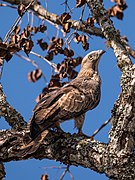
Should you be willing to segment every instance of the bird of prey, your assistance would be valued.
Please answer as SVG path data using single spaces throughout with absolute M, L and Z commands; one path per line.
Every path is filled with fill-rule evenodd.
M 100 93 L 101 81 L 100 77 L 98 73 L 98 64 L 101 57 L 104 53 L 106 51 L 102 50 L 97 50 L 91 52 L 84 57 L 81 64 L 81 68 L 80 71 L 75 79 L 64 86 L 57 89 L 45 95 L 39 102 L 36 106 L 34 110 L 33 109 L 34 113 L 31 119 L 30 124 L 30 134 L 32 139 L 36 138 L 42 132 L 51 128 L 57 127 L 60 123 L 65 121 L 67 120 L 74 119 L 75 121 L 75 126 L 78 130 L 78 134 L 82 134 L 82 128 L 85 116 L 85 113 L 89 110 L 91 110 L 97 106 L 100 100 Z

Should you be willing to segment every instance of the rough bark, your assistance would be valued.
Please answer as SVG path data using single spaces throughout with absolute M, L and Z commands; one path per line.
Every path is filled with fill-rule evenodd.
M 18 154 L 18 150 L 23 146 L 29 135 L 29 130 L 25 129 L 20 131 L 14 130 L 0 131 L 0 162 L 6 162 L 14 160 L 19 160 L 32 158 L 41 159 L 47 158 L 56 160 L 70 165 L 81 166 L 89 168 L 99 173 L 105 173 L 109 178 L 114 179 L 118 179 L 122 180 L 127 179 L 133 180 L 135 177 L 135 154 L 134 150 L 135 146 L 135 65 L 132 65 L 131 61 L 129 57 L 129 52 L 125 45 L 119 33 L 115 28 L 112 23 L 107 12 L 99 0 L 87 0 L 87 3 L 91 10 L 93 15 L 100 26 L 101 29 L 98 28 L 98 36 L 106 38 L 109 42 L 114 51 L 118 62 L 118 66 L 122 72 L 121 82 L 121 92 L 113 107 L 112 112 L 111 122 L 112 126 L 109 136 L 110 140 L 107 144 L 103 143 L 84 137 L 79 137 L 75 135 L 71 135 L 68 133 L 62 133 L 50 132 L 44 141 L 39 148 L 35 153 L 29 154 L 22 156 Z M 48 12 L 42 8 L 39 4 L 36 4 L 31 7 L 34 12 L 36 12 L 41 18 L 41 16 L 57 24 L 61 25 L 61 23 L 58 16 L 54 14 Z M 76 29 L 76 23 L 79 29 L 77 30 L 82 30 L 80 25 L 79 27 L 77 22 L 72 21 L 72 28 Z M 94 33 L 91 28 L 84 31 L 90 34 L 97 35 L 95 30 Z M 5 1 L 16 5 L 19 1 L 9 0 Z M 1 95 L 2 97 L 2 91 L 0 91 Z M 4 104 L 2 100 L 3 106 Z M 1 168 L 0 171 L 1 174 Z
M 26 127 L 26 123 L 20 113 L 18 112 L 7 102 L 6 97 L 2 89 L 2 85 L 0 83 L 0 117 L 3 116 L 10 126 L 14 129 L 20 130 L 20 129 L 24 128 L 25 125 Z

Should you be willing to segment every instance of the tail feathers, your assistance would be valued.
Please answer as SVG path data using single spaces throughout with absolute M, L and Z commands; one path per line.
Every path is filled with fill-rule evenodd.
M 36 138 L 40 133 L 41 131 L 41 127 L 40 129 L 39 125 L 36 124 L 34 120 L 30 126 L 30 135 L 32 139 Z
M 44 131 L 50 128 L 54 125 L 54 124 L 55 123 L 50 121 L 48 124 L 44 124 L 44 122 L 42 125 L 38 125 L 35 121 L 33 121 L 30 126 L 30 136 L 32 139 L 33 140 L 40 134 Z

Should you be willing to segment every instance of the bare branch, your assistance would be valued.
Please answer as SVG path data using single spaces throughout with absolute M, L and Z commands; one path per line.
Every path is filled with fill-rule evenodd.
M 34 4 L 34 5 L 30 7 L 39 18 L 44 19 L 46 19 L 58 25 L 62 25 L 60 18 L 61 17 L 53 13 L 49 12 L 42 7 L 42 6 L 37 3 Z M 94 27 L 92 27 L 84 28 L 81 22 L 76 20 L 70 20 L 67 22 L 71 22 L 71 28 L 72 28 L 76 30 L 85 32 L 91 35 L 93 35 L 98 36 L 103 38 L 104 37 L 103 33 L 102 33 L 100 28 Z M 13 0 L 4 0 L 2 1 L 7 2 L 9 3 L 18 5 L 19 3 L 19 1 Z M 26 3 L 27 5 L 29 1 L 25 2 L 27 1 L 23 0 L 24 5 Z
M 31 63 L 35 68 L 40 69 L 36 62 L 33 60 L 29 58 L 24 56 L 17 53 L 15 53 L 15 55 Z
M 67 172 L 68 172 L 72 179 L 73 180 L 74 180 L 74 176 L 73 175 L 70 171 L 69 169 L 70 165 L 67 165 L 66 169 L 65 170 L 60 177 L 60 180 L 64 180 L 63 179 L 65 176 Z
M 51 130 L 45 139 L 41 144 L 37 151 L 33 153 L 23 157 L 22 156 L 18 151 L 22 146 L 27 141 L 28 141 L 29 134 L 29 130 L 17 131 L 11 130 L 7 130 L 9 131 L 0 131 L 0 161 L 7 162 L 12 160 L 29 159 L 27 158 L 45 159 L 43 158 L 55 159 L 64 163 L 65 164 L 71 164 L 76 166 L 80 165 L 84 167 L 88 167 L 93 169 L 102 173 L 103 169 L 103 165 L 100 163 L 106 161 L 103 156 L 101 158 L 100 155 L 100 151 L 104 152 L 105 153 L 107 149 L 107 145 L 96 141 L 95 140 L 91 141 L 92 140 L 83 136 L 78 137 L 78 135 L 72 135 L 68 133 L 60 133 L 52 131 L 51 133 Z M 4 145 L 8 142 L 8 147 Z
M 120 44 L 121 41 L 119 41 L 120 37 L 120 35 L 118 31 L 114 30 L 114 27 L 112 25 L 111 21 L 109 19 L 108 24 L 107 28 L 108 27 L 110 27 L 109 23 L 111 23 L 111 28 L 112 26 L 113 28 L 108 29 L 110 30 L 108 31 L 112 30 L 112 31 L 109 36 L 104 34 L 104 30 L 103 33 L 101 29 L 94 26 L 95 27 L 89 27 L 85 28 L 80 21 L 74 20 L 69 20 L 70 23 L 71 21 L 71 28 L 72 28 L 78 31 L 83 31 L 84 33 L 88 33 L 90 35 L 98 36 L 102 38 L 106 38 L 105 37 L 109 40 L 113 34 L 113 32 L 117 41 L 117 37 L 118 39 L 119 44 Z M 53 13 L 49 12 L 46 10 L 40 5 L 35 2 L 35 4 L 29 8 L 34 11 L 34 13 L 42 19 L 45 19 L 49 22 L 51 22 L 58 25 L 62 25 L 59 16 Z M 124 51 L 127 50 L 128 54 L 135 58 L 135 52 L 127 42 L 123 42 L 123 48 L 125 48 Z M 19 1 L 13 0 L 3 0 L 3 1 L 16 5 L 18 5 Z M 116 47 L 114 42 L 115 41 L 111 42 L 113 48 L 116 49 Z M 109 18 L 107 12 L 104 8 L 103 10 L 105 14 L 107 14 L 107 19 Z M 26 3 L 27 5 L 29 1 L 25 2 L 27 1 L 23 0 L 24 5 Z M 106 15 L 102 20 L 103 20 L 104 23 L 104 18 L 106 19 Z M 121 55 L 122 54 L 124 55 L 122 50 Z M 120 46 L 120 50 L 121 49 L 121 45 L 118 46 Z M 98 13 L 99 9 L 98 9 L 97 13 Z M 116 53 L 117 56 L 116 57 L 119 55 Z M 103 24 L 106 26 L 105 23 Z M 101 2 L 98 3 L 101 4 Z M 58 28 L 57 25 L 56 28 Z M 124 56 L 122 57 L 124 58 Z M 114 37 L 113 38 L 114 40 Z
M 7 33 L 4 39 L 4 42 L 7 42 L 8 39 L 11 35 L 15 28 L 21 20 L 23 16 L 28 9 L 35 1 L 36 0 L 31 1 L 28 5 L 27 5 L 23 11 L 23 12 L 22 16 L 18 16 L 14 23 L 13 24 L 11 28 Z
M 9 7 L 15 9 L 17 9 L 17 7 L 12 5 L 1 3 L 0 2 L 0 6 L 3 7 Z
M 134 59 L 135 57 L 135 50 L 133 50 L 131 46 L 128 44 L 128 40 L 126 36 L 122 36 L 121 39 L 121 40 L 123 43 L 129 55 L 131 55 Z
M 57 71 L 57 65 L 54 63 L 52 63 L 49 61 L 44 57 L 39 54 L 32 51 L 29 53 L 32 54 L 38 57 L 39 58 L 40 58 L 47 62 L 55 71 L 56 73 Z
M 109 119 L 102 124 L 92 135 L 91 138 L 94 138 L 96 134 L 97 135 L 100 131 L 103 127 L 104 127 L 110 122 L 111 118 Z

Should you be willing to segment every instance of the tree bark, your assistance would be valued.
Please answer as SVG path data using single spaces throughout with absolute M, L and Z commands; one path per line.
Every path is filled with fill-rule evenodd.
M 14 160 L 19 160 L 32 158 L 41 159 L 47 158 L 56 160 L 62 162 L 66 164 L 85 167 L 89 168 L 99 173 L 104 173 L 111 179 L 125 180 L 126 179 L 133 180 L 135 177 L 135 151 L 134 153 L 135 145 L 135 67 L 132 63 L 129 56 L 129 45 L 124 42 L 121 37 L 119 31 L 116 30 L 106 10 L 100 0 L 86 0 L 87 3 L 93 15 L 97 22 L 100 26 L 100 28 L 92 27 L 94 28 L 83 29 L 81 25 L 78 21 L 70 20 L 72 24 L 72 28 L 75 29 L 86 32 L 92 35 L 97 35 L 103 38 L 106 38 L 114 52 L 117 59 L 118 65 L 122 73 L 121 82 L 120 80 L 121 88 L 121 92 L 113 107 L 111 121 L 112 127 L 109 134 L 109 141 L 107 144 L 93 140 L 89 138 L 83 137 L 79 137 L 76 135 L 72 135 L 68 133 L 58 133 L 51 131 L 49 133 L 45 139 L 41 144 L 37 151 L 30 154 L 24 155 L 17 153 L 23 145 L 28 141 L 29 137 L 29 130 L 25 128 L 18 131 L 18 128 L 12 130 L 0 131 L 0 162 L 8 162 Z M 31 8 L 37 15 L 61 26 L 61 24 L 59 16 L 52 13 L 46 11 L 42 6 L 37 3 L 35 3 Z M 4 0 L 4 1 L 17 5 L 19 1 L 11 0 Z M 20 120 L 20 114 L 14 113 Z M 2 98 L 2 91 L 0 91 L 1 95 Z M 3 107 L 5 107 L 4 102 Z M 11 123 L 8 124 L 12 125 Z M 1 174 L 1 167 L 0 172 Z

